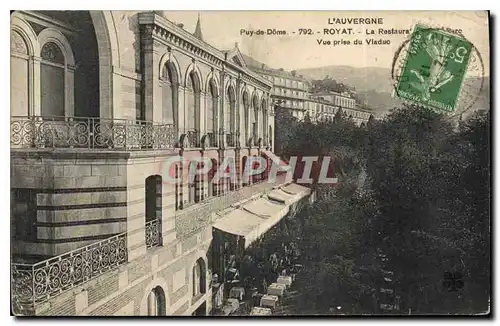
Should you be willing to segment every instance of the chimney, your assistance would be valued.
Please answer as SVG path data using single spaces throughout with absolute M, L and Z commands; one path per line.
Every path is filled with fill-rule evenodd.
M 262 63 L 261 65 L 261 69 L 265 69 L 265 64 Z
M 296 77 L 294 76 L 296 76 L 296 71 L 294 70 L 291 71 L 292 76 Z

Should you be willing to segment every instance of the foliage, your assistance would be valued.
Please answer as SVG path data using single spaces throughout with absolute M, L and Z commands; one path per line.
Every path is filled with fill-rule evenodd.
M 357 127 L 339 116 L 333 123 L 312 124 L 308 121 L 297 123 L 291 129 L 281 155 L 330 155 L 335 157 L 335 169 L 341 184 L 334 186 L 316 185 L 318 201 L 301 212 L 297 218 L 300 222 L 300 246 L 305 258 L 305 275 L 300 277 L 299 284 L 304 293 L 303 308 L 310 307 L 315 313 L 327 313 L 332 306 L 341 305 L 346 313 L 374 313 L 378 308 L 376 294 L 380 267 L 374 251 L 381 248 L 388 258 L 387 269 L 394 272 L 395 291 L 402 299 L 401 312 L 424 313 L 475 313 L 488 311 L 490 278 L 490 154 L 489 113 L 480 112 L 456 126 L 445 116 L 414 105 L 395 110 L 384 120 L 370 120 L 366 127 Z M 444 285 L 447 271 L 461 276 L 464 286 L 453 292 Z
M 312 83 L 312 88 L 311 90 L 313 93 L 318 92 L 330 92 L 345 93 L 343 92 L 353 93 L 355 92 L 355 88 L 345 84 L 337 82 L 336 80 L 328 76 L 326 76 L 321 80 L 313 80 Z
M 372 239 L 372 245 L 383 248 L 391 263 L 391 267 L 398 276 L 399 292 L 402 296 L 404 306 L 418 312 L 435 313 L 470 312 L 487 311 L 489 254 L 488 249 L 489 229 L 489 158 L 488 117 L 484 115 L 468 121 L 457 132 L 444 116 L 419 107 L 412 106 L 392 112 L 386 120 L 374 124 L 369 134 L 367 157 L 367 169 L 378 204 L 380 213 L 371 224 L 378 236 Z M 445 272 L 459 272 L 466 285 L 461 291 L 451 292 L 443 286 Z
M 275 109 L 275 147 L 274 145 L 275 152 L 279 155 L 283 155 L 283 149 L 288 146 L 298 124 L 298 119 L 292 116 L 288 110 L 277 107 Z

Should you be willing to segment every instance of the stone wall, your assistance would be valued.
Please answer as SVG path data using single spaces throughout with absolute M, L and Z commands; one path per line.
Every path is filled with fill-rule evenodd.
M 11 156 L 11 193 L 28 193 L 32 195 L 33 201 L 30 211 L 34 211 L 33 222 L 36 229 L 35 234 L 30 240 L 19 236 L 13 246 L 13 253 L 21 255 L 26 254 L 38 256 L 55 256 L 126 231 L 127 219 L 127 188 L 126 171 L 127 167 L 125 157 L 116 154 L 100 155 L 88 152 L 84 153 L 26 152 L 14 151 Z M 22 217 L 14 214 L 13 219 Z

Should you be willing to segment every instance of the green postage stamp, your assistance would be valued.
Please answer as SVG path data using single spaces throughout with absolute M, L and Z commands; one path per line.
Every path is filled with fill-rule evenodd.
M 410 40 L 407 55 L 396 85 L 396 93 L 399 98 L 437 109 L 442 111 L 451 112 L 455 110 L 462 87 L 473 48 L 472 44 L 461 36 L 438 29 L 430 28 L 420 25 L 416 25 Z

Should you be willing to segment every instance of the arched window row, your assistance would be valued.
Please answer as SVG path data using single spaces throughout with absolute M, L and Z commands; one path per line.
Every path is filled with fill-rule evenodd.
M 74 112 L 74 70 L 75 65 L 74 56 L 69 42 L 63 34 L 54 28 L 44 28 L 37 37 L 26 22 L 14 17 L 11 32 L 11 71 L 16 72 L 11 74 L 11 115 L 16 116 L 28 116 L 32 115 L 51 116 L 72 116 Z
M 199 258 L 195 263 L 193 267 L 192 274 L 192 296 L 195 297 L 202 295 L 207 292 L 206 291 L 206 265 L 205 261 L 201 258 Z
M 207 134 L 211 147 L 216 147 L 218 143 L 219 131 L 223 129 L 228 146 L 234 146 L 239 135 L 243 135 L 245 142 L 252 136 L 256 141 L 260 138 L 266 139 L 268 119 L 267 101 L 260 101 L 258 96 L 253 93 L 251 98 L 247 90 L 237 89 L 232 83 L 221 91 L 214 76 L 208 75 L 205 90 L 201 86 L 202 79 L 197 70 L 193 69 L 186 75 L 186 79 L 184 92 L 185 102 L 184 114 L 179 116 L 179 96 L 183 96 L 179 86 L 179 68 L 169 59 L 161 68 L 160 83 L 162 90 L 163 121 L 174 124 L 178 128 L 178 117 L 184 116 L 184 130 L 199 141 L 203 133 Z M 239 90 L 241 98 L 236 97 Z
M 153 289 L 149 292 L 147 299 L 147 316 L 166 316 L 166 300 L 165 293 L 162 287 L 158 286 Z

